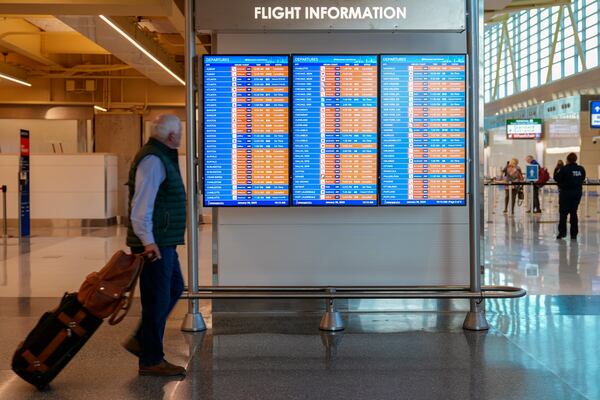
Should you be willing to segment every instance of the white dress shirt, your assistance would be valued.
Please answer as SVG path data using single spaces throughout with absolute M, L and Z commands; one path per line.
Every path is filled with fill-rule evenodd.
M 131 205 L 131 213 L 130 218 L 133 230 L 144 246 L 155 243 L 153 232 L 153 213 L 155 200 L 160 186 L 166 178 L 166 170 L 160 158 L 154 155 L 148 155 L 139 163 L 136 171 L 135 182 L 135 190 Z

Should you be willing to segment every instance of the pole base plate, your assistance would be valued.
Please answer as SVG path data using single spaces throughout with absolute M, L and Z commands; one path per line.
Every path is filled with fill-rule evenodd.
M 323 331 L 328 331 L 332 332 L 344 330 L 345 328 L 340 312 L 334 311 L 326 311 L 323 316 L 320 323 L 319 329 Z
M 489 330 L 489 325 L 486 319 L 485 312 L 486 311 L 481 310 L 477 311 L 468 311 L 467 315 L 463 324 L 463 329 L 474 331 L 485 331 Z
M 207 328 L 201 313 L 194 314 L 190 313 L 187 313 L 183 321 L 182 325 L 181 330 L 185 332 L 204 332 Z

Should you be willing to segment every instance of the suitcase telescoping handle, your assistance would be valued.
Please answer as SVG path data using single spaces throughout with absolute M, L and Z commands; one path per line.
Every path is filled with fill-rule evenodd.
M 136 260 L 139 264 L 128 285 L 128 289 L 122 296 L 119 305 L 115 309 L 115 310 L 110 316 L 108 320 L 109 325 L 115 325 L 121 322 L 126 316 L 131 308 L 133 295 L 134 295 L 138 280 L 146 260 L 150 256 L 154 254 L 154 252 L 144 252 L 136 255 Z

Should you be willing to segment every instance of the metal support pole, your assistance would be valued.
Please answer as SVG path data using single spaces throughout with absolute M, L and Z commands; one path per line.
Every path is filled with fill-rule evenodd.
M 508 184 L 508 192 L 509 196 L 508 199 L 508 203 L 507 207 L 510 207 L 510 211 L 509 214 L 512 215 L 514 214 L 514 207 L 513 202 L 514 204 L 513 191 L 513 185 Z
M 469 80 L 468 105 L 469 173 L 469 248 L 470 270 L 470 292 L 481 292 L 481 279 L 482 275 L 481 256 L 481 210 L 482 180 L 480 174 L 480 131 L 482 126 L 481 119 L 483 115 L 482 88 L 480 84 L 480 76 L 482 68 L 481 61 L 482 61 L 480 44 L 483 31 L 483 0 L 469 0 L 468 19 L 468 52 L 469 56 L 468 75 Z M 483 301 L 478 299 L 470 299 L 470 308 L 463 325 L 463 329 L 478 331 L 489 330 L 485 315 L 485 305 Z
M 585 215 L 586 217 L 590 217 L 589 198 L 589 186 L 587 185 L 584 186 L 585 196 Z
M 194 9 L 195 0 L 185 0 L 185 67 L 186 89 L 186 136 L 187 140 L 186 147 L 187 199 L 187 218 L 188 222 L 187 237 L 188 272 L 188 287 L 190 291 L 197 291 L 199 286 L 198 271 L 199 264 L 198 259 L 198 219 L 197 166 L 196 125 L 196 97 L 194 79 L 194 61 L 196 54 L 196 37 L 194 23 L 195 14 Z M 200 312 L 198 299 L 188 299 L 188 312 L 183 321 L 181 329 L 186 332 L 200 332 L 206 330 L 206 325 Z
M 7 186 L 3 184 L 2 188 L 3 206 L 3 237 L 6 238 L 8 237 L 7 213 Z
M 326 310 L 324 314 L 320 323 L 319 329 L 323 331 L 340 331 L 345 329 L 344 324 L 340 314 L 337 310 L 333 298 L 326 298 Z M 328 288 L 328 292 L 333 295 L 336 291 L 336 288 Z
M 530 211 L 532 219 L 533 221 L 534 209 L 534 205 L 535 189 L 533 181 L 530 186 L 531 186 L 530 193 Z

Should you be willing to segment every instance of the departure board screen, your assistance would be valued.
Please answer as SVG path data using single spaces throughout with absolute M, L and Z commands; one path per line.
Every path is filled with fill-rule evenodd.
M 466 112 L 465 95 L 466 75 L 464 55 L 381 55 L 381 110 L 380 115 L 381 143 L 380 166 L 380 205 L 465 205 L 466 135 Z
M 204 108 L 204 206 L 289 206 L 289 115 L 288 56 L 215 56 L 203 57 Z
M 330 55 L 294 55 L 293 60 L 293 119 L 292 205 L 301 206 L 350 206 L 354 205 L 377 206 L 378 104 L 378 56 Z

